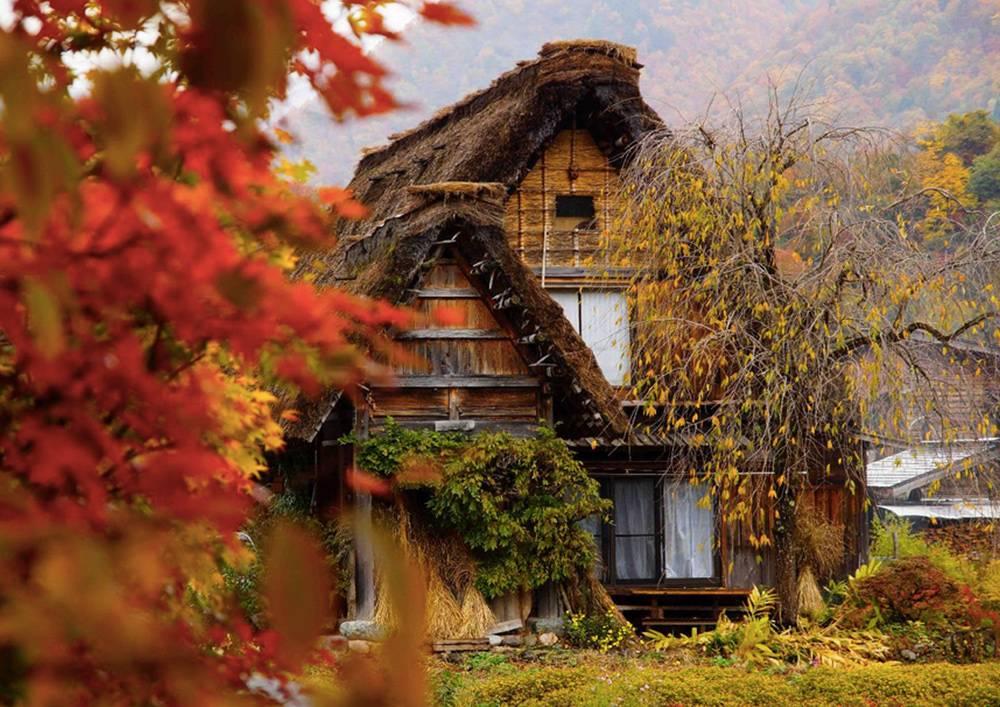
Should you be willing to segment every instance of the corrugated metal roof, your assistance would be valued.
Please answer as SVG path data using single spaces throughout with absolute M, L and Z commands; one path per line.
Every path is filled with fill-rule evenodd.
M 867 464 L 867 483 L 870 488 L 890 488 L 922 476 L 959 463 L 987 449 L 993 443 L 988 440 L 982 441 L 927 445 L 909 449 Z
M 983 519 L 1000 519 L 1000 503 L 987 500 L 979 500 L 977 501 L 961 501 L 950 504 L 929 504 L 879 505 L 878 509 L 888 511 L 900 517 L 918 517 L 948 520 Z

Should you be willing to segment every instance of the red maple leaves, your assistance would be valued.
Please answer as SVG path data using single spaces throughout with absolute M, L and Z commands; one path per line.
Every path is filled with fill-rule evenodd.
M 272 642 L 246 634 L 232 611 L 195 611 L 185 599 L 213 570 L 249 507 L 248 484 L 262 463 L 263 450 L 281 444 L 262 383 L 288 382 L 310 393 L 329 383 L 347 386 L 369 374 L 363 343 L 376 342 L 384 328 L 407 320 L 389 306 L 287 279 L 295 249 L 329 245 L 332 216 L 361 217 L 364 208 L 342 190 L 323 190 L 317 199 L 293 192 L 270 172 L 275 150 L 259 127 L 270 98 L 283 94 L 289 66 L 307 76 L 335 116 L 366 115 L 392 109 L 395 103 L 382 83 L 388 71 L 334 30 L 318 4 L 309 0 L 201 0 L 167 8 L 152 0 L 16 0 L 13 29 L 0 35 L 0 363 L 0 594 L 0 641 L 21 651 L 28 661 L 22 680 L 33 700 L 88 703 L 96 693 L 109 702 L 213 703 L 251 672 L 290 668 L 306 657 L 314 632 L 301 615 L 273 606 L 279 630 Z M 86 98 L 73 100 L 66 58 L 82 50 L 101 50 L 119 58 L 120 68 L 93 70 Z M 381 32 L 381 1 L 343 2 L 356 30 Z M 158 71 L 144 75 L 125 60 L 142 40 L 157 59 Z M 416 7 L 429 20 L 464 24 L 466 17 L 445 4 Z M 291 536 L 288 554 L 314 561 L 308 542 Z M 276 594 L 288 595 L 282 576 L 275 577 Z M 118 619 L 122 635 L 107 629 Z M 229 662 L 221 670 L 208 656 Z

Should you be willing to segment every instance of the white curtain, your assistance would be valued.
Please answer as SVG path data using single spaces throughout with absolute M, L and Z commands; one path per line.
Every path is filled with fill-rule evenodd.
M 714 515 L 710 501 L 706 506 L 703 500 L 709 492 L 704 484 L 693 485 L 685 481 L 676 481 L 663 484 L 664 531 L 663 572 L 665 578 L 711 578 L 714 574 Z
M 627 300 L 624 292 L 612 290 L 584 290 L 581 294 L 581 336 L 592 350 L 602 371 L 609 383 L 613 385 L 623 385 L 629 373 L 629 359 L 630 338 Z
M 615 481 L 614 491 L 615 575 L 620 580 L 656 579 L 656 559 L 655 478 Z
M 547 289 L 548 293 L 562 308 L 566 317 L 593 352 L 601 371 L 611 385 L 623 385 L 630 371 L 630 336 L 627 299 L 623 291 L 611 290 Z
M 563 310 L 566 317 L 572 325 L 575 330 L 579 333 L 580 329 L 579 293 L 577 289 L 548 289 L 547 292 L 560 306 Z

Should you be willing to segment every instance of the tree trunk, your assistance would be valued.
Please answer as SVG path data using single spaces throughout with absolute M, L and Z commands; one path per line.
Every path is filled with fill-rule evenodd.
M 777 487 L 776 509 L 778 513 L 774 528 L 775 573 L 775 588 L 779 602 L 778 621 L 784 625 L 793 625 L 798 617 L 798 593 L 797 589 L 798 575 L 795 559 L 794 545 L 795 541 L 794 534 L 795 493 L 787 479 L 784 483 Z

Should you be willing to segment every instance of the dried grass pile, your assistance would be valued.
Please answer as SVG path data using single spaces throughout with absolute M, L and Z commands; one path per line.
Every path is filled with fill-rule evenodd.
M 475 586 L 475 565 L 460 538 L 432 536 L 417 526 L 408 512 L 402 510 L 394 513 L 394 535 L 402 551 L 419 566 L 426 581 L 426 599 L 425 630 L 427 637 L 433 640 L 461 638 L 481 638 L 496 622 L 494 615 L 485 599 Z M 376 599 L 374 620 L 381 625 L 390 628 L 397 624 L 385 577 L 376 571 Z
M 800 567 L 811 569 L 815 580 L 820 581 L 832 578 L 843 563 L 845 554 L 844 525 L 828 521 L 821 512 L 810 504 L 804 503 L 797 508 L 794 530 L 796 561 Z
M 822 615 L 826 607 L 822 594 L 815 576 L 811 568 L 807 566 L 799 575 L 797 589 L 797 598 L 799 615 L 815 619 Z

